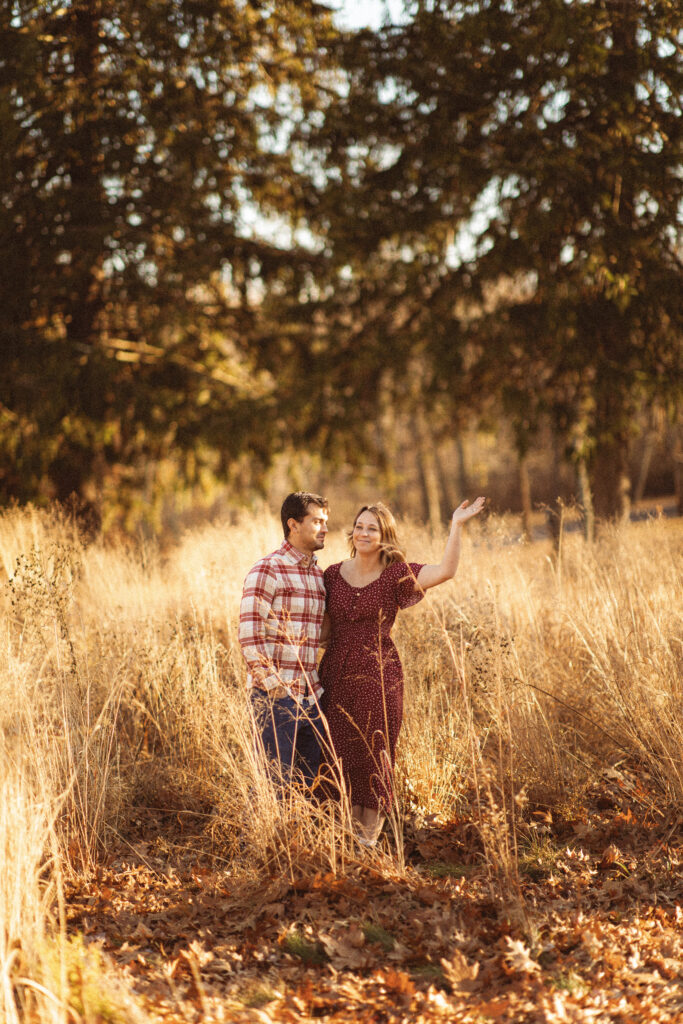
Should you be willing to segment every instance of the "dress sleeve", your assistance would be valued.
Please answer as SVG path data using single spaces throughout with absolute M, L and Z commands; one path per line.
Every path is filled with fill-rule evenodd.
M 417 577 L 424 563 L 412 563 L 395 563 L 395 594 L 398 607 L 404 609 L 419 603 L 425 595 L 425 591 L 416 584 Z
M 329 603 L 329 593 L 334 581 L 335 575 L 337 568 L 337 564 L 329 565 L 324 571 L 323 578 L 326 596 L 326 609 Z

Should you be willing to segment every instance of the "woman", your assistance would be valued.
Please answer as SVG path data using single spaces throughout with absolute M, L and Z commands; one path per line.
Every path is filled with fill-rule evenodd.
M 407 563 L 398 543 L 395 519 L 389 509 L 381 503 L 363 506 L 357 515 L 349 535 L 351 558 L 332 565 L 324 573 L 330 634 L 319 672 L 324 691 L 322 703 L 335 753 L 339 761 L 352 806 L 352 814 L 357 836 L 364 845 L 375 845 L 393 796 L 391 782 L 403 705 L 403 680 L 401 662 L 389 634 L 398 610 L 419 603 L 426 590 L 453 578 L 459 563 L 462 525 L 482 510 L 486 499 L 479 497 L 471 505 L 465 500 L 453 513 L 451 528 L 443 557 L 438 565 Z

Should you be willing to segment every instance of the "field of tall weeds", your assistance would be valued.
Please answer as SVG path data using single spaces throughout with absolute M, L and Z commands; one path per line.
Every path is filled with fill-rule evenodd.
M 319 869 L 342 875 L 357 856 L 344 807 L 308 803 L 297 794 L 278 804 L 253 755 L 236 625 L 243 578 L 254 560 L 280 544 L 279 522 L 264 512 L 191 530 L 163 551 L 151 541 L 82 542 L 73 523 L 57 514 L 28 508 L 6 511 L 0 519 L 0 646 L 0 977 L 3 1020 L 138 1020 L 136 1002 L 98 953 L 68 931 L 64 910 L 64 888 L 72 879 L 95 877 L 113 844 L 131 842 L 141 813 L 152 811 L 178 822 L 191 814 L 221 870 L 245 882 Z M 683 807 L 683 524 L 662 519 L 602 529 L 596 545 L 587 546 L 577 531 L 563 534 L 558 551 L 549 542 L 520 543 L 502 519 L 468 525 L 458 575 L 399 617 L 394 633 L 406 676 L 405 716 L 397 764 L 397 805 L 376 861 L 404 870 L 403 831 L 405 821 L 445 821 L 471 813 L 479 854 L 499 895 L 514 900 L 519 868 L 519 845 L 532 814 L 570 815 L 599 776 L 625 761 L 642 765 L 654 783 L 659 813 L 676 821 Z M 411 560 L 439 561 L 442 540 L 403 522 L 401 532 Z M 323 567 L 347 555 L 342 529 L 330 535 L 320 561 Z

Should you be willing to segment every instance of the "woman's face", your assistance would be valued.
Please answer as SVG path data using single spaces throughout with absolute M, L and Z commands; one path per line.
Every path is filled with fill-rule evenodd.
M 353 543 L 357 552 L 364 554 L 371 554 L 380 550 L 382 538 L 380 526 L 377 517 L 369 511 L 365 510 L 357 517 L 353 530 Z

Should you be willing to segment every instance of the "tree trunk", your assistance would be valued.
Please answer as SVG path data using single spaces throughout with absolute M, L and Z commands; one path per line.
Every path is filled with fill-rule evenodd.
M 440 533 L 442 528 L 441 505 L 441 497 L 438 473 L 434 449 L 434 441 L 422 408 L 418 401 L 415 413 L 415 428 L 417 444 L 416 457 L 424 498 L 424 512 L 431 529 L 435 533 Z
M 628 443 L 624 436 L 601 442 L 597 449 L 592 475 L 595 514 L 602 518 L 628 520 L 631 508 L 631 484 L 628 465 Z
M 601 337 L 596 344 L 606 355 L 602 362 L 598 384 L 596 407 L 597 444 L 592 472 L 592 479 L 595 514 L 599 517 L 624 520 L 629 518 L 631 506 L 631 483 L 628 464 L 628 432 L 629 428 L 628 387 L 619 370 L 617 354 L 629 351 L 630 321 L 614 297 L 606 295 L 604 307 L 597 323 Z M 606 0 L 605 9 L 611 27 L 613 44 L 609 52 L 609 74 L 605 82 L 609 99 L 623 101 L 632 98 L 635 103 L 638 75 L 637 6 L 617 0 Z M 607 220 L 606 250 L 615 260 L 633 235 L 635 206 L 633 166 L 626 141 L 623 137 L 615 150 L 615 157 L 621 147 L 623 159 L 604 176 L 612 194 L 610 216 Z
M 579 496 L 583 512 L 583 527 L 585 540 L 590 543 L 594 542 L 595 530 L 595 519 L 591 486 L 587 464 L 585 458 L 580 458 L 577 463 L 577 477 Z
M 648 421 L 648 426 L 644 441 L 637 482 L 635 488 L 633 497 L 634 503 L 642 501 L 645 491 L 650 467 L 658 442 L 664 438 L 666 429 L 665 416 L 661 408 L 654 406 L 649 410 Z
M 398 442 L 399 431 L 393 407 L 389 406 L 377 420 L 375 431 L 376 442 L 381 462 L 381 483 L 391 507 L 401 514 L 405 511 L 400 500 L 401 489 L 398 485 L 400 477 L 400 468 L 403 463 Z
M 532 527 L 531 520 L 532 512 L 531 489 L 527 454 L 521 455 L 518 455 L 518 476 L 522 517 L 522 537 L 524 541 L 530 541 L 532 534 Z
M 102 284 L 104 279 L 102 269 L 105 252 L 105 232 L 102 225 L 106 223 L 106 199 L 103 192 L 101 147 L 96 121 L 86 109 L 80 109 L 76 104 L 74 111 L 72 154 L 69 168 L 72 202 L 70 226 L 72 232 L 78 231 L 81 243 L 72 255 L 70 271 L 69 307 L 65 318 L 69 340 L 80 345 L 89 345 L 95 341 L 95 325 L 103 304 Z M 74 7 L 73 14 L 77 26 L 76 41 L 73 58 L 75 79 L 93 104 L 100 92 L 101 80 L 99 69 L 100 21 L 102 10 L 100 2 L 80 0 Z
M 643 452 L 640 464 L 638 479 L 635 488 L 633 498 L 634 503 L 640 502 L 643 498 L 649 472 L 651 462 L 658 439 L 657 431 L 649 430 L 645 438 Z
M 558 557 L 561 550 L 564 521 L 564 506 L 561 499 L 559 498 L 546 506 L 546 523 L 548 531 L 552 541 L 553 549 L 555 556 Z
M 71 360 L 77 352 L 85 354 L 78 361 L 79 373 L 70 383 L 74 396 L 64 394 L 65 420 L 69 420 L 68 405 L 72 400 L 77 405 L 80 427 L 87 437 L 76 439 L 66 428 L 62 433 L 58 449 L 48 469 L 56 500 L 65 503 L 74 495 L 83 500 L 85 486 L 90 479 L 98 445 L 94 423 L 102 423 L 104 401 L 95 354 L 97 335 L 96 322 L 103 305 L 102 293 L 105 223 L 100 145 L 96 122 L 88 106 L 75 103 L 68 110 L 73 119 L 69 152 L 68 173 L 71 181 L 68 227 L 72 247 L 70 265 L 64 271 L 64 287 L 67 292 L 63 315 Z M 92 106 L 100 91 L 99 62 L 101 3 L 80 1 L 73 8 L 73 17 L 77 26 L 73 56 L 74 81 Z
M 462 434 L 458 434 L 455 438 L 455 443 L 457 458 L 457 486 L 461 501 L 466 497 L 469 489 L 469 482 L 467 470 L 467 462 Z
M 443 456 L 443 449 L 435 444 L 433 448 L 435 463 L 441 498 L 441 521 L 448 521 L 454 509 L 463 499 L 465 495 L 459 496 L 453 481 L 452 475 L 449 471 L 449 464 L 445 464 Z
M 683 424 L 679 423 L 676 428 L 676 438 L 673 455 L 674 467 L 674 486 L 676 498 L 677 515 L 683 516 Z
M 546 524 L 553 543 L 554 554 L 559 557 L 562 541 L 564 513 L 564 504 L 560 494 L 561 485 L 560 470 L 561 461 L 560 440 L 557 434 L 553 433 L 552 441 L 553 457 L 551 486 L 554 498 L 546 507 Z

